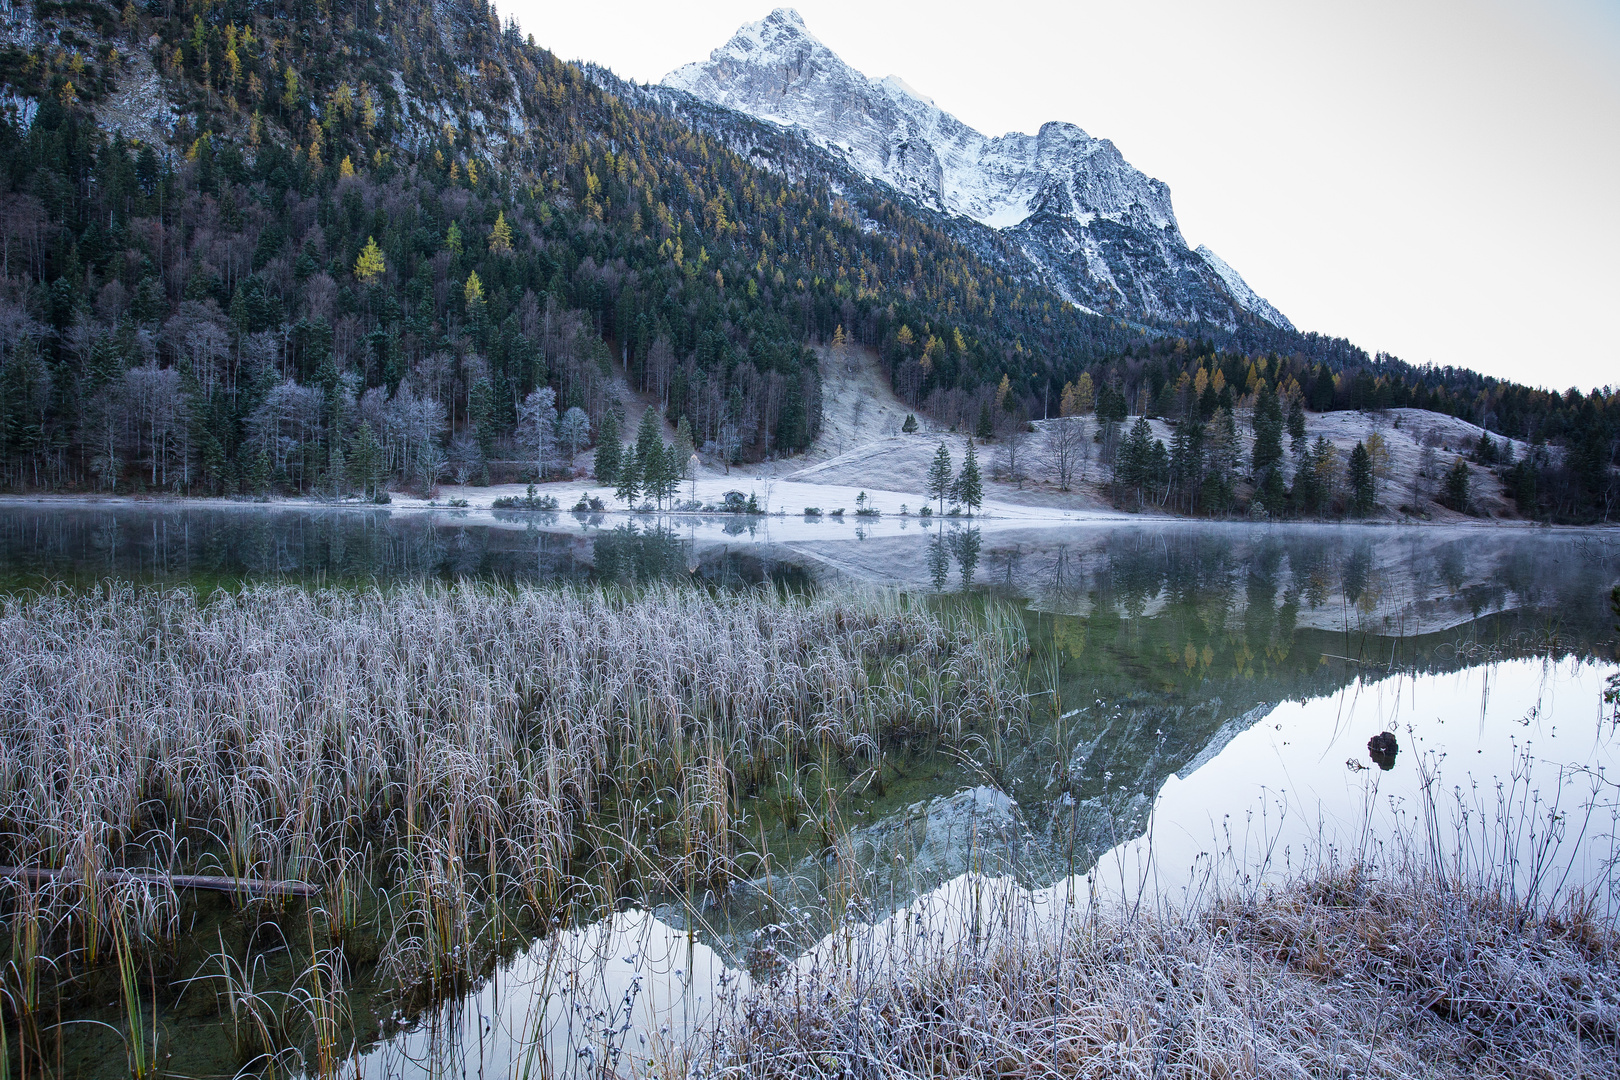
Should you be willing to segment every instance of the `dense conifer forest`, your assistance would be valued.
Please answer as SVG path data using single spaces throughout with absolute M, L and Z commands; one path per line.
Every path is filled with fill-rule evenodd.
M 804 450 L 821 427 L 821 376 L 813 346 L 839 341 L 874 349 L 907 404 L 968 430 L 989 405 L 1014 422 L 1057 415 L 1081 378 L 1138 411 L 1184 422 L 1192 455 L 1206 452 L 1191 432 L 1267 397 L 1318 411 L 1410 405 L 1452 414 L 1547 449 L 1510 467 L 1524 513 L 1579 521 L 1610 517 L 1620 404 L 1613 390 L 1546 392 L 1452 368 L 1416 367 L 1333 339 L 1267 327 L 1147 326 L 1082 313 L 1040 284 L 993 233 L 967 244 L 930 213 L 851 173 L 790 133 L 761 130 L 750 144 L 702 117 L 698 105 L 554 58 L 480 0 L 151 0 L 143 4 L 7 3 L 0 72 L 0 486 L 29 490 L 352 493 L 558 472 L 604 431 L 626 433 L 615 388 L 622 377 L 713 458 L 745 462 Z

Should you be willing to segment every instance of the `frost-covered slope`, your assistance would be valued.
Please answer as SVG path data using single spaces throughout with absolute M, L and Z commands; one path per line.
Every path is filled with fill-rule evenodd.
M 969 127 L 894 76 L 874 81 L 847 65 L 807 29 L 797 12 L 779 8 L 764 20 L 745 26 L 706 61 L 687 65 L 667 75 L 664 84 L 728 108 L 783 125 L 801 127 L 819 144 L 840 154 L 861 173 L 887 183 L 926 206 L 1010 232 L 1050 284 L 1073 303 L 1098 312 L 1148 318 L 1203 320 L 1230 327 L 1247 313 L 1287 330 L 1293 327 L 1220 259 L 1189 250 L 1176 222 L 1168 186 L 1134 169 L 1111 143 L 1068 123 L 1046 123 L 1036 135 L 1014 133 L 990 138 Z

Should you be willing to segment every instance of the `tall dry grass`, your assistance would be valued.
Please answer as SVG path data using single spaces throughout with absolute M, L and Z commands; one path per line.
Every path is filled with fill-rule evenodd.
M 1199 907 L 1077 909 L 1053 921 L 1030 917 L 1015 889 L 980 913 L 975 935 L 948 921 L 839 953 L 839 960 L 799 969 L 745 996 L 694 1052 L 693 1071 L 711 1077 L 769 1080 L 835 1076 L 880 1080 L 921 1078 L 1420 1077 L 1612 1078 L 1620 1074 L 1620 944 L 1611 928 L 1580 907 L 1536 911 L 1478 883 L 1447 882 L 1411 865 L 1386 874 L 1322 863 L 1272 889 Z
M 690 1063 L 705 1076 L 760 1080 L 836 1075 L 874 1080 L 951 1077 L 1419 1077 L 1620 1078 L 1620 864 L 1620 804 L 1603 769 L 1566 766 L 1540 790 L 1528 747 L 1490 796 L 1442 785 L 1432 758 L 1419 764 L 1423 781 L 1415 813 L 1377 831 L 1369 814 L 1347 848 L 1327 827 L 1299 849 L 1267 843 L 1244 849 L 1217 835 L 1179 889 L 1155 872 L 1149 846 L 1136 870 L 1123 847 L 1115 865 L 1032 892 L 1007 879 L 961 878 L 878 925 L 845 928 L 735 1001 L 688 1049 Z
M 762 591 L 719 595 L 663 587 L 640 592 L 461 585 L 361 591 L 258 587 L 212 594 L 115 586 L 0 599 L 0 862 L 72 872 L 47 886 L 9 885 L 13 954 L 3 988 L 16 1015 L 39 1008 L 38 985 L 108 962 L 115 942 L 158 949 L 182 932 L 183 900 L 170 889 L 106 885 L 104 871 L 130 867 L 312 882 L 322 887 L 323 938 L 338 943 L 380 896 L 384 914 L 382 966 L 405 996 L 453 992 L 477 969 L 479 935 L 516 906 L 542 924 L 573 900 L 611 901 L 625 890 L 722 891 L 743 871 L 751 795 L 766 788 L 797 791 L 800 770 L 838 760 L 857 768 L 899 735 L 951 740 L 1018 722 L 1026 704 L 1017 662 L 1026 647 L 1018 621 L 1005 613 L 948 617 L 888 596 L 800 599 Z M 237 1017 L 260 1016 L 242 994 L 251 959 L 222 957 L 223 1003 Z

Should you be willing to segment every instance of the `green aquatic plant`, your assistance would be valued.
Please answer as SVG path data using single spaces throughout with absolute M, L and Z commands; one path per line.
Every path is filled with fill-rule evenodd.
M 131 1075 L 137 1080 L 156 1075 L 159 1037 L 155 991 L 151 996 L 152 1013 L 149 1032 L 142 1014 L 139 961 L 121 910 L 112 922 L 112 936 L 117 966 L 120 994 L 126 1026 L 124 1035 Z

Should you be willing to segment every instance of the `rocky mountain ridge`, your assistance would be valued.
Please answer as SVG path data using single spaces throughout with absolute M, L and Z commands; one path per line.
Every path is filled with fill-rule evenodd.
M 1290 331 L 1293 325 L 1208 248 L 1190 249 L 1178 228 L 1168 186 L 1132 167 L 1109 140 L 1094 138 L 1073 123 L 1047 122 L 1034 136 L 1016 132 L 990 138 L 971 128 L 896 77 L 873 80 L 848 65 L 810 32 L 796 11 L 779 8 L 762 21 L 744 26 L 705 61 L 683 66 L 666 76 L 664 85 L 750 116 L 800 130 L 868 177 L 888 184 L 924 207 L 997 229 L 1012 237 L 1047 285 L 1084 310 L 1120 317 L 1209 323 L 1230 329 L 1251 319 Z

